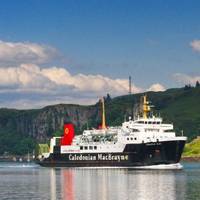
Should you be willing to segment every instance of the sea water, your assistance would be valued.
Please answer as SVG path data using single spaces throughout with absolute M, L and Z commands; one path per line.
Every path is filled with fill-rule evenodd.
M 137 200 L 175 200 L 192 199 L 196 200 L 200 199 L 200 163 L 182 163 L 184 168 L 180 170 L 153 169 L 144 170 L 120 169 L 96 169 L 74 168 L 44 168 L 35 164 L 11 163 L 0 163 L 0 199 L 25 200 L 37 199 L 40 200 L 57 200 L 61 199 L 72 200 L 120 200 L 132 199 Z

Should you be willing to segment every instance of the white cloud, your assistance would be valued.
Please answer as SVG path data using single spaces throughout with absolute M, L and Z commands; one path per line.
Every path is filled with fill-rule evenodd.
M 200 75 L 195 76 L 191 76 L 186 74 L 178 73 L 177 73 L 173 75 L 174 79 L 180 83 L 186 84 L 190 84 L 193 85 L 198 81 L 200 81 Z
M 194 41 L 190 42 L 190 45 L 194 51 L 200 52 L 200 40 L 192 40 Z
M 54 86 L 54 82 L 53 84 L 49 79 L 42 75 L 41 70 L 37 65 L 31 64 L 22 64 L 18 67 L 14 67 L 0 68 L 0 85 L 1 89 L 0 92 L 2 92 L 4 87 L 8 90 L 9 87 L 11 89 L 9 90 L 22 91 L 44 91 L 48 90 Z
M 0 68 L 0 94 L 4 94 L 7 93 L 12 94 L 16 97 L 16 96 L 20 94 L 19 98 L 14 98 L 13 100 L 14 102 L 9 104 L 11 107 L 14 103 L 17 107 L 21 104 L 22 108 L 29 108 L 29 103 L 32 102 L 30 106 L 39 105 L 43 106 L 46 101 L 46 105 L 51 102 L 58 103 L 64 102 L 65 103 L 78 103 L 89 104 L 92 102 L 96 102 L 98 97 L 100 97 L 108 93 L 112 96 L 122 95 L 128 93 L 128 80 L 124 79 L 114 79 L 100 75 L 85 75 L 83 74 L 71 75 L 65 68 L 57 67 L 42 68 L 37 65 L 33 64 L 22 64 L 16 67 L 8 67 Z M 143 89 L 136 87 L 133 83 L 132 88 L 134 93 L 141 92 Z M 36 95 L 35 100 L 30 99 L 34 94 Z M 24 94 L 31 94 L 30 97 Z M 38 102 L 34 103 L 33 101 Z
M 31 63 L 39 64 L 40 63 L 45 63 L 55 58 L 59 55 L 58 51 L 54 48 L 46 45 L 40 45 L 35 43 L 23 42 L 15 42 L 17 43 L 12 42 L 8 42 L 0 41 L 0 64 L 6 65 L 11 64 Z
M 156 92 L 161 91 L 165 91 L 166 90 L 164 86 L 158 83 L 155 83 L 154 85 L 153 83 L 147 91 L 155 91 Z
M 65 68 L 57 67 L 41 68 L 40 66 L 33 64 L 22 64 L 16 67 L 8 67 L 0 68 L 0 94 L 3 99 L 1 99 L 0 106 L 4 106 L 11 107 L 27 109 L 28 108 L 34 108 L 48 105 L 58 103 L 67 103 L 90 104 L 97 102 L 98 98 L 99 98 L 108 93 L 113 97 L 115 96 L 127 94 L 129 88 L 128 79 L 113 79 L 105 76 L 99 75 L 91 75 L 79 74 L 73 75 L 68 72 Z M 161 91 L 166 90 L 161 84 L 157 83 L 151 86 L 148 90 L 153 91 Z M 144 92 L 145 90 L 136 86 L 132 84 L 132 93 Z M 4 96 L 9 96 L 9 98 L 4 98 Z

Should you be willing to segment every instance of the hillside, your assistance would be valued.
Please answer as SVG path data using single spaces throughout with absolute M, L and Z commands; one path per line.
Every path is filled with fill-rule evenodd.
M 50 106 L 41 109 L 25 110 L 8 109 L 4 108 L 0 109 L 0 154 L 6 152 L 14 154 L 23 154 L 28 152 L 31 152 L 37 142 L 46 142 L 53 135 L 59 135 L 62 133 L 62 129 L 64 122 L 70 121 L 74 123 L 76 127 L 76 134 L 80 134 L 88 125 L 89 128 L 96 127 L 100 124 L 100 107 L 99 102 L 97 104 L 89 106 L 72 105 L 62 104 Z M 200 135 L 200 87 L 195 88 L 190 88 L 170 89 L 164 92 L 148 92 L 147 94 L 149 99 L 155 106 L 155 113 L 160 114 L 166 122 L 173 122 L 176 130 L 179 135 L 183 129 L 184 135 L 188 136 L 189 141 L 199 135 Z M 118 97 L 111 99 L 108 95 L 105 102 L 107 123 L 110 126 L 120 125 L 124 120 L 128 118 L 136 107 L 136 103 L 138 103 L 142 94 L 137 94 L 133 95 L 127 95 Z
M 186 144 L 183 155 L 184 158 L 200 157 L 200 137 L 197 137 L 197 138 L 190 142 L 191 143 Z

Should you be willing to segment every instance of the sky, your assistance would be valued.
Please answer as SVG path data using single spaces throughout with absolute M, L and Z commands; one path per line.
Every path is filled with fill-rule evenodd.
M 22 0 L 18 1 L 8 0 L 1 0 L 0 11 L 0 107 L 4 107 L 21 109 L 38 108 L 52 104 L 65 103 L 92 104 L 108 93 L 113 97 L 128 94 L 128 77 L 132 76 L 132 93 L 151 91 L 163 91 L 169 88 L 181 87 L 187 84 L 194 85 L 200 78 L 200 1 L 196 0 L 183 0 L 179 1 L 169 0 L 143 0 L 139 1 L 133 0 L 60 0 Z

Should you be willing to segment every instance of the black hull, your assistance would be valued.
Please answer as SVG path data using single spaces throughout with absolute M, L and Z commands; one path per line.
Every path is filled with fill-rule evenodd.
M 45 167 L 135 167 L 156 165 L 165 164 L 172 164 L 179 163 L 181 156 L 185 143 L 182 139 L 181 141 L 169 141 L 153 143 L 139 144 L 127 144 L 123 152 L 115 153 L 72 153 L 60 154 L 60 147 L 55 147 L 54 151 L 55 152 L 48 157 L 37 163 Z

